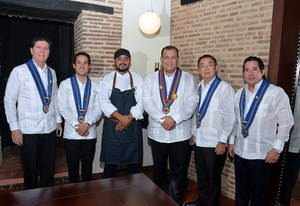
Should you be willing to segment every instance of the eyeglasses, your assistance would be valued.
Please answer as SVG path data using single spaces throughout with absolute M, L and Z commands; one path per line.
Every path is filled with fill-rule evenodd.
M 211 68 L 215 67 L 215 64 L 211 63 L 207 64 L 208 65 L 204 64 L 200 64 L 199 67 L 199 68 L 203 69 L 201 68 Z

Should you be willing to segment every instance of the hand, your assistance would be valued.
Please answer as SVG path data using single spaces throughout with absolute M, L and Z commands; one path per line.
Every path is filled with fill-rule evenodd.
M 192 135 L 189 141 L 189 144 L 192 145 L 190 146 L 195 145 L 195 137 L 196 136 Z
M 82 136 L 87 136 L 89 133 L 88 128 L 89 130 L 90 125 L 87 123 L 81 123 L 77 125 L 76 125 L 75 129 L 77 133 L 81 135 Z
M 165 116 L 160 119 L 162 120 L 161 125 L 162 125 L 164 129 L 169 130 L 171 130 L 175 128 L 176 126 L 176 121 L 170 116 Z
M 234 144 L 229 144 L 228 146 L 228 150 L 229 156 L 233 158 L 235 153 L 234 148 Z
M 278 160 L 280 156 L 280 152 L 279 154 L 275 149 L 271 149 L 267 154 L 265 160 L 266 163 L 276 163 Z
M 127 128 L 131 125 L 134 118 L 131 114 L 127 115 L 120 115 L 118 121 L 119 119 L 119 121 L 115 127 L 115 130 L 120 131 L 121 131 Z
M 61 137 L 62 135 L 63 129 L 61 123 L 57 123 L 56 134 L 56 136 Z
M 11 131 L 11 137 L 13 142 L 19 146 L 23 145 L 23 135 L 21 131 L 21 130 L 18 129 L 18 130 Z
M 226 144 L 221 142 L 217 142 L 219 143 L 216 145 L 215 151 L 217 155 L 221 155 L 225 153 L 226 149 Z

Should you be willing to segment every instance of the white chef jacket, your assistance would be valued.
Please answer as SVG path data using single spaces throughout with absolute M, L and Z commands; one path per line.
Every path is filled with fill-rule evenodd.
M 100 83 L 100 91 L 99 93 L 101 108 L 105 116 L 110 117 L 113 112 L 117 111 L 117 108 L 111 103 L 110 98 L 112 92 L 113 80 L 114 75 L 116 72 L 116 79 L 115 88 L 119 88 L 121 92 L 131 89 L 129 73 L 121 74 L 118 72 L 113 71 L 106 75 L 104 77 Z M 130 112 L 136 120 L 144 119 L 143 118 L 143 114 L 142 95 L 142 91 L 143 81 L 142 77 L 138 74 L 132 71 L 129 72 L 132 74 L 133 81 L 133 85 L 135 89 L 135 98 L 137 103 L 136 105 L 131 107 Z

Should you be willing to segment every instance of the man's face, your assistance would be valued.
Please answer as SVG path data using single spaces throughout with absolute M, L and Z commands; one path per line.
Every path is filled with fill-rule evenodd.
M 261 71 L 259 67 L 257 62 L 255 61 L 249 61 L 245 63 L 243 74 L 243 77 L 246 83 L 250 86 L 254 86 L 263 79 L 264 71 Z
M 116 66 L 117 70 L 122 71 L 124 71 L 124 72 L 128 70 L 130 66 L 131 62 L 131 59 L 126 55 L 120 55 L 119 57 L 115 58 L 115 68 Z
M 83 55 L 80 55 L 76 57 L 75 64 L 73 64 L 73 66 L 77 75 L 80 76 L 87 76 L 89 72 L 90 68 L 90 63 L 89 65 L 88 59 L 87 57 Z
M 199 76 L 200 76 L 205 80 L 210 80 L 214 78 L 216 76 L 217 72 L 217 67 L 212 59 L 208 57 L 209 58 L 204 58 L 200 60 L 198 67 L 198 72 Z
M 30 48 L 31 54 L 34 61 L 40 66 L 45 64 L 49 56 L 50 52 L 50 50 L 48 42 L 44 41 L 37 41 L 33 47 L 34 48 Z
M 178 65 L 178 58 L 177 53 L 175 49 L 171 49 L 169 50 L 165 49 L 163 52 L 163 56 L 160 58 L 162 67 L 166 73 L 173 73 L 175 72 Z

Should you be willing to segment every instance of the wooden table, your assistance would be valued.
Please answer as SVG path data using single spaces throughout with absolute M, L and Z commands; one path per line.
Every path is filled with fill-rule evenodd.
M 164 192 L 159 188 L 150 180 L 143 173 L 133 175 L 113 178 L 95 180 L 88 182 L 59 185 L 51 187 L 41 188 L 0 194 L 0 206 L 7 206 L 14 205 L 23 206 L 32 206 L 36 205 L 47 206 L 177 206 L 177 204 Z

